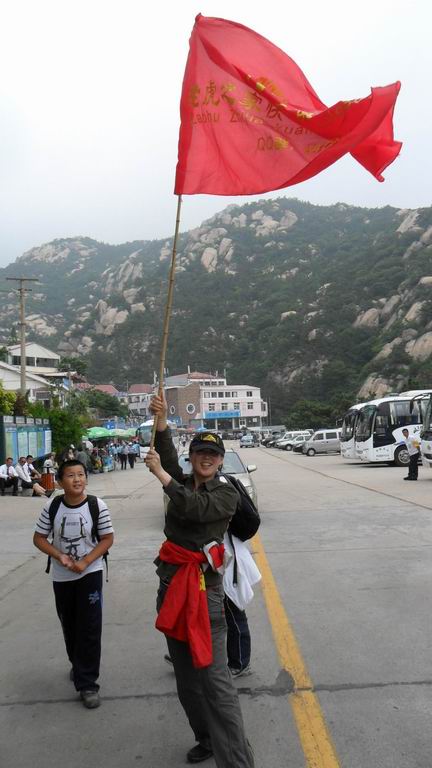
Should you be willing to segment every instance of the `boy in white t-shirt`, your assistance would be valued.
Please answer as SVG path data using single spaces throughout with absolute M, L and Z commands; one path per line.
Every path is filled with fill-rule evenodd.
M 74 459 L 63 462 L 58 471 L 58 480 L 64 491 L 52 526 L 49 511 L 50 505 L 57 500 L 53 499 L 44 507 L 37 523 L 33 541 L 36 547 L 53 559 L 52 577 L 57 611 L 62 627 L 68 656 L 72 665 L 71 677 L 83 703 L 88 708 L 97 708 L 100 704 L 98 679 L 101 653 L 103 556 L 113 544 L 113 529 L 108 509 L 102 499 L 96 499 L 99 510 L 96 538 L 93 534 L 93 523 L 86 492 L 87 470 L 81 462 Z M 47 540 L 52 532 L 54 538 L 52 543 Z

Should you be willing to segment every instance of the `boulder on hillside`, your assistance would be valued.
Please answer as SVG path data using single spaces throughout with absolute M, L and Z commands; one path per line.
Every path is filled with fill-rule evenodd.
M 418 338 L 414 340 L 408 341 L 405 347 L 406 352 L 414 359 L 419 361 L 423 361 L 429 358 L 432 354 L 432 331 L 429 331 Z
M 391 387 L 389 381 L 377 373 L 371 373 L 367 378 L 358 392 L 358 398 L 361 400 L 368 398 L 372 392 L 376 397 L 379 398 L 384 396 L 391 391 Z

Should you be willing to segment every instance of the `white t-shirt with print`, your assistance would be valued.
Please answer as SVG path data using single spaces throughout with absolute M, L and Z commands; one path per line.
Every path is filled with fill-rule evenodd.
M 61 552 L 69 555 L 76 560 L 80 560 L 93 550 L 98 541 L 92 541 L 92 519 L 87 500 L 76 506 L 67 505 L 63 497 L 54 520 L 53 542 L 55 547 Z M 76 573 L 63 566 L 57 561 L 52 558 L 52 575 L 53 581 L 62 582 L 76 580 L 90 573 L 103 569 L 103 561 L 101 556 L 90 564 L 83 573 Z M 97 498 L 99 513 L 97 530 L 100 537 L 114 532 L 109 512 L 103 499 Z M 36 532 L 48 537 L 52 531 L 49 514 L 51 501 L 44 506 L 36 526 Z

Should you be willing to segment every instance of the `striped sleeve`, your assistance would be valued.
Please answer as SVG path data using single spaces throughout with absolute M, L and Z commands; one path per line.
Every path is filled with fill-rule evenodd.
M 44 536 L 48 537 L 52 529 L 48 510 L 49 506 L 43 508 L 36 525 L 35 532 Z
M 98 535 L 101 536 L 109 534 L 114 533 L 109 511 L 105 503 L 102 499 L 98 498 L 99 513 L 98 524 Z

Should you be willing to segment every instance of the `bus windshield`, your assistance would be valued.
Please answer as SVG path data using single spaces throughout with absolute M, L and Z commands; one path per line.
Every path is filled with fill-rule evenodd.
M 150 420 L 141 424 L 136 430 L 136 436 L 140 446 L 145 447 L 149 447 L 150 445 L 153 426 L 153 420 Z M 170 428 L 172 440 L 177 447 L 178 441 L 178 430 L 177 425 L 168 420 L 168 425 Z
M 356 439 L 359 441 L 365 441 L 369 439 L 372 434 L 373 420 L 377 409 L 375 405 L 365 405 L 360 411 L 358 415 L 358 420 L 356 428 Z
M 150 446 L 151 435 L 152 431 L 152 424 L 148 425 L 142 425 L 136 429 L 136 435 L 138 439 L 139 444 L 144 447 Z
M 340 438 L 341 442 L 346 442 L 352 439 L 354 435 L 359 412 L 356 408 L 355 410 L 351 410 L 346 413 L 343 419 L 342 425 L 341 436 Z

